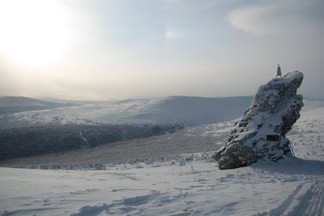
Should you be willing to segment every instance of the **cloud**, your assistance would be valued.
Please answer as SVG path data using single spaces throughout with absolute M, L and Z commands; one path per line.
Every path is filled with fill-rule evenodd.
M 164 5 L 164 9 L 178 12 L 183 13 L 194 14 L 198 12 L 206 11 L 211 9 L 209 8 L 213 8 L 231 3 L 232 2 L 236 0 L 216 0 L 218 1 L 212 0 L 197 1 L 195 0 L 176 0 L 178 1 L 170 0 L 161 0 L 162 4 Z
M 252 34 L 259 35 L 270 34 L 274 34 L 280 32 L 282 28 L 282 24 L 278 25 L 279 23 L 275 15 L 275 8 L 270 6 L 253 6 L 247 8 L 239 9 L 234 11 L 229 15 L 228 20 L 233 27 L 247 32 Z
M 308 30 L 318 28 L 319 26 L 323 26 L 324 17 L 318 8 L 323 8 L 323 1 L 318 0 L 308 1 L 304 1 L 300 0 L 296 1 L 288 0 L 278 1 L 274 0 L 267 3 L 268 4 L 258 5 L 252 5 L 237 9 L 231 12 L 227 18 L 228 22 L 235 28 L 254 35 L 277 35 Z

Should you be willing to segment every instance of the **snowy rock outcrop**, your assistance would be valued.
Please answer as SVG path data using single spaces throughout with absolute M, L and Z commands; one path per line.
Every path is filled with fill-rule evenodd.
M 303 104 L 302 95 L 297 95 L 296 93 L 302 82 L 303 76 L 302 72 L 295 71 L 287 74 L 281 78 L 276 78 L 269 81 L 266 85 L 260 86 L 251 106 L 244 112 L 244 115 L 240 121 L 236 123 L 226 144 L 217 152 L 212 157 L 219 162 L 219 169 L 227 169 L 236 168 L 248 165 L 255 162 L 259 159 L 269 159 L 273 161 L 277 161 L 285 155 L 291 155 L 290 141 L 285 136 L 291 129 L 293 125 L 301 115 L 299 113 Z

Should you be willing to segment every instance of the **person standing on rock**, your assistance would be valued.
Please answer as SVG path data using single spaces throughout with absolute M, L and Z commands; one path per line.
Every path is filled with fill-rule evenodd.
M 282 77 L 280 65 L 278 63 L 277 72 L 276 78 L 281 78 Z

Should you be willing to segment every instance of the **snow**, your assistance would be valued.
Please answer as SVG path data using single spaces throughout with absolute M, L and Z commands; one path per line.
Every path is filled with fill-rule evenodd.
M 38 100 L 36 99 L 25 97 L 0 97 L 0 107 L 19 107 L 38 106 L 42 106 L 55 107 L 67 105 L 67 104 L 51 102 Z
M 5 125 L 9 127 L 10 123 L 18 121 L 20 125 L 37 124 L 49 124 L 53 123 L 66 124 L 130 124 L 134 123 L 155 124 L 175 123 L 193 125 L 227 121 L 239 117 L 247 106 L 251 103 L 252 97 L 246 97 L 210 98 L 174 96 L 170 97 L 147 99 L 137 99 L 95 103 L 88 103 L 75 106 L 63 107 L 52 109 L 37 111 L 31 111 L 21 112 L 9 115 L 5 118 L 0 116 L 0 126 Z
M 4 216 L 13 215 L 134 215 L 315 215 L 324 216 L 324 107 L 318 107 L 314 109 L 307 109 L 287 136 L 290 140 L 298 159 L 286 158 L 276 163 L 269 161 L 261 161 L 250 166 L 231 170 L 219 170 L 216 162 L 211 160 L 203 153 L 184 155 L 175 160 L 156 162 L 152 164 L 121 164 L 117 165 L 107 164 L 105 170 L 51 170 L 0 168 L 0 214 Z M 201 134 L 201 138 L 213 136 L 217 144 L 218 133 L 228 132 L 231 124 L 225 122 L 222 128 L 219 123 L 205 126 L 206 132 Z M 195 128 L 185 131 L 188 137 L 196 133 Z
M 234 215 L 319 215 L 323 214 L 324 162 L 316 161 L 290 160 L 275 164 L 268 162 L 258 163 L 252 166 L 233 170 L 220 171 L 213 162 L 197 161 L 182 166 L 176 165 L 149 166 L 142 168 L 132 167 L 128 168 L 114 167 L 104 171 L 31 170 L 2 168 L 0 181 L 1 185 L 0 206 L 2 215 L 106 215 L 110 214 L 121 215 Z

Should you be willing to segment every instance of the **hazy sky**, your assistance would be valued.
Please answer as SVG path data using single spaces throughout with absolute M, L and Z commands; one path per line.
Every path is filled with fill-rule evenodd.
M 307 97 L 324 98 L 324 0 L 160 0 L 0 0 L 0 95 L 18 95 L 34 97 L 91 100 L 102 100 L 122 98 L 135 98 L 183 95 L 217 97 L 247 95 L 254 95 L 259 85 L 263 84 L 275 76 L 277 63 L 281 65 L 283 74 L 296 70 L 304 72 L 304 82 L 299 92 Z

